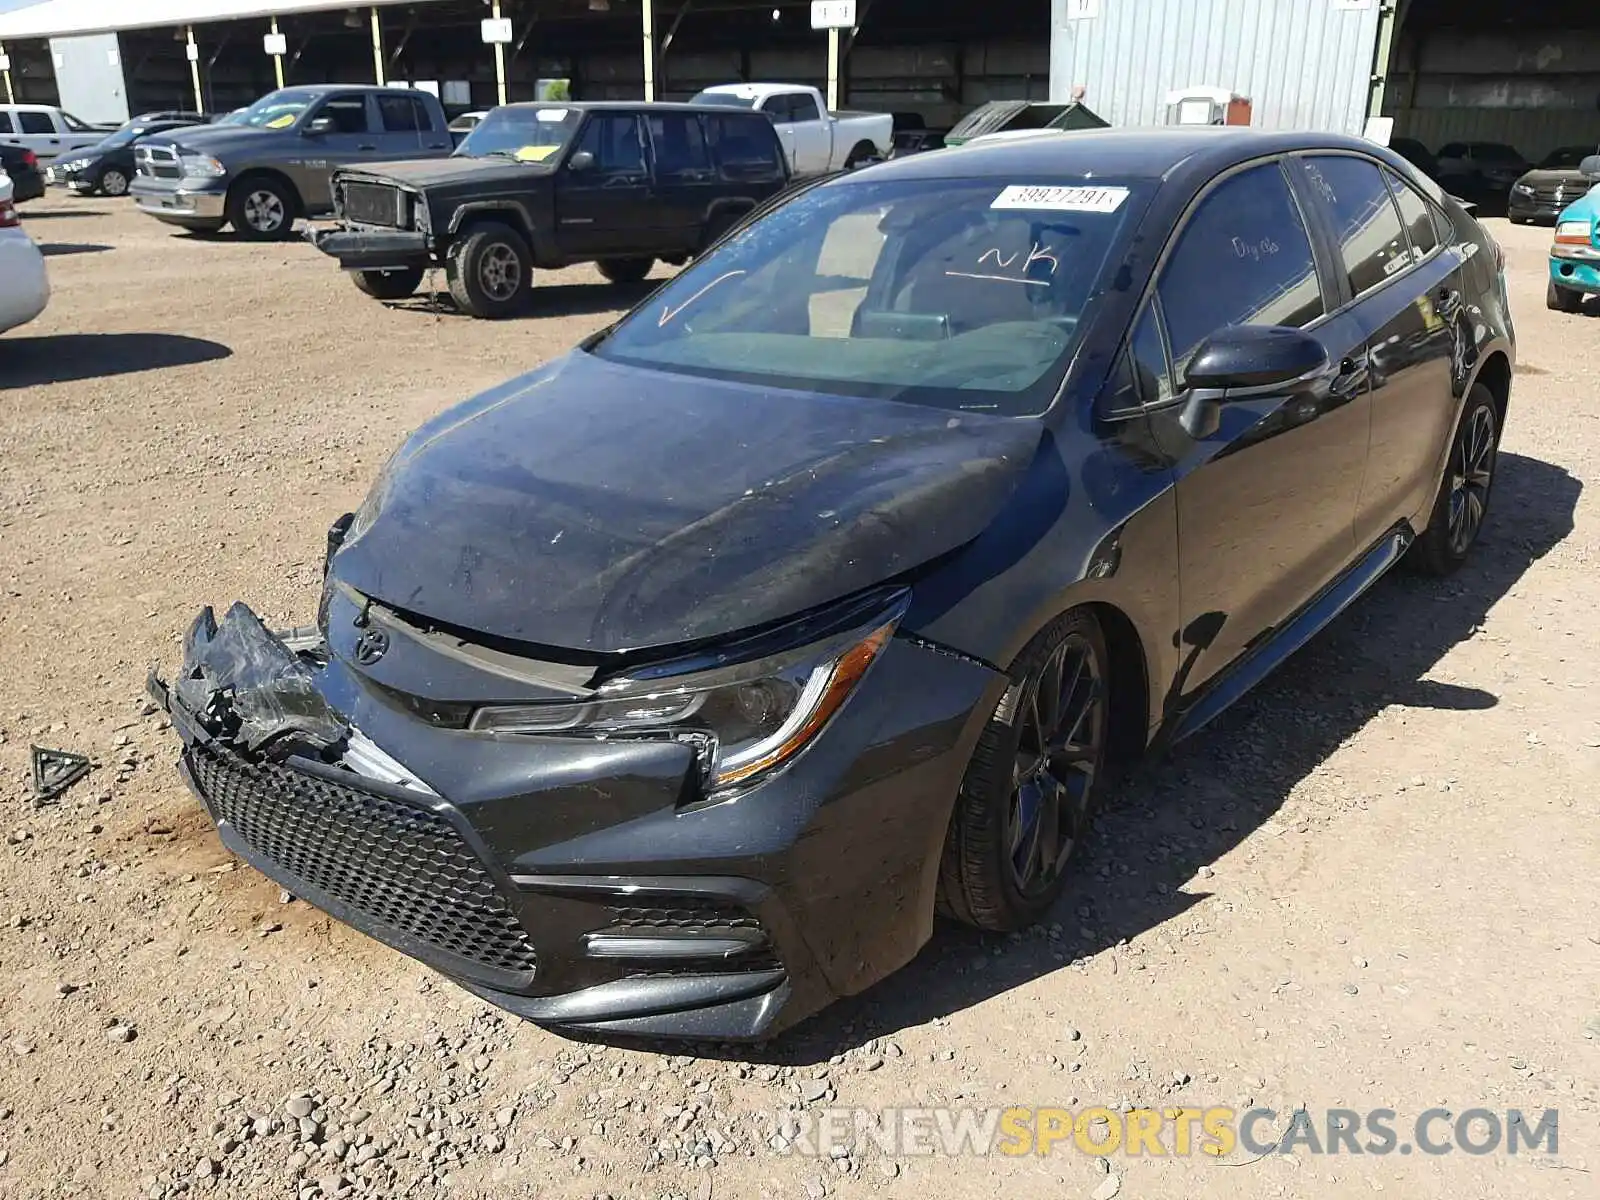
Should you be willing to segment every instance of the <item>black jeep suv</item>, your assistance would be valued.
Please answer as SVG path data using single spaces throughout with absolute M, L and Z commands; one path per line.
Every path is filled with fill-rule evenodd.
M 412 296 L 429 267 L 443 266 L 456 304 L 469 315 L 494 319 L 514 312 L 529 294 L 532 271 L 593 261 L 612 282 L 641 282 L 657 259 L 681 265 L 788 184 L 788 164 L 772 123 L 759 113 L 665 104 L 625 103 L 568 104 L 532 103 L 494 109 L 448 158 L 337 170 L 331 182 L 337 225 L 311 231 L 309 238 L 350 272 L 361 291 L 384 300 Z

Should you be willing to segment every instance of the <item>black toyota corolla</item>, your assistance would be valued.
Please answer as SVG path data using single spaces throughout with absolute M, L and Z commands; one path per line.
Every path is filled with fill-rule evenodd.
M 805 187 L 753 218 L 620 321 L 563 357 L 435 418 L 404 442 L 357 513 L 334 523 L 316 626 L 271 633 L 245 605 L 197 618 L 177 677 L 151 683 L 184 737 L 182 768 L 232 850 L 300 896 L 529 1020 L 571 1030 L 719 1038 L 761 1038 L 885 977 L 918 953 L 939 910 L 990 931 L 1023 928 L 1049 911 L 1117 763 L 1198 730 L 1403 558 L 1442 574 L 1467 558 L 1487 511 L 1515 356 L 1499 247 L 1463 209 L 1394 154 L 1356 139 L 1199 130 L 1046 134 L 900 160 Z

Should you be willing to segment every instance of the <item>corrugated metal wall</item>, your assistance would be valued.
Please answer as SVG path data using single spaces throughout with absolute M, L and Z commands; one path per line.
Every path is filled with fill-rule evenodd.
M 1380 15 L 1377 0 L 1056 0 L 1052 34 L 1051 99 L 1068 100 L 1075 86 L 1087 87 L 1086 104 L 1115 125 L 1152 125 L 1166 123 L 1165 95 L 1171 90 L 1196 85 L 1225 88 L 1252 98 L 1254 125 L 1271 129 L 1311 129 L 1357 133 L 1364 127 Z

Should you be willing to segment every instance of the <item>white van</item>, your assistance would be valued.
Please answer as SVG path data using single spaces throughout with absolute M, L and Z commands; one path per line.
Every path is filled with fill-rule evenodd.
M 95 127 L 56 107 L 24 104 L 0 104 L 0 142 L 22 146 L 33 151 L 40 162 L 48 162 L 63 154 L 100 142 L 108 135 L 109 129 Z

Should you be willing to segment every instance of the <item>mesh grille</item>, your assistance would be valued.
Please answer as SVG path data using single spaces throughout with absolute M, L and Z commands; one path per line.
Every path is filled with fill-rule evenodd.
M 695 898 L 691 906 L 677 907 L 613 907 L 615 926 L 645 930 L 685 930 L 760 929 L 759 922 L 753 915 L 735 904 L 726 904 Z
M 348 182 L 343 187 L 343 214 L 348 220 L 359 223 L 395 227 L 401 225 L 399 205 L 401 194 L 398 189 L 383 185 L 358 182 Z
M 402 933 L 452 955 L 502 971 L 533 972 L 536 958 L 523 930 L 496 889 L 484 865 L 447 821 L 435 814 L 363 789 L 348 786 L 275 764 L 253 765 L 197 747 L 190 751 L 191 770 L 215 812 L 257 854 L 377 924 Z

